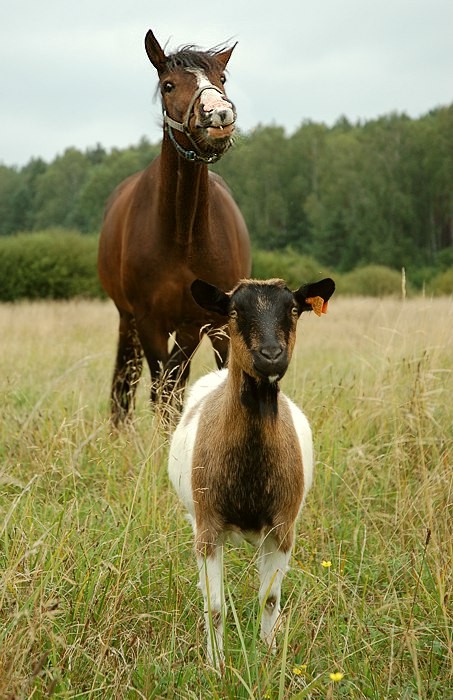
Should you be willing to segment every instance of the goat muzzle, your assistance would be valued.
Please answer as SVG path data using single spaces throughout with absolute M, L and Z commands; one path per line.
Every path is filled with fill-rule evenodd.
M 280 380 L 286 372 L 288 365 L 288 356 L 286 350 L 279 345 L 267 345 L 262 347 L 257 351 L 253 352 L 253 368 L 257 375 L 261 379 L 268 379 L 272 381 Z

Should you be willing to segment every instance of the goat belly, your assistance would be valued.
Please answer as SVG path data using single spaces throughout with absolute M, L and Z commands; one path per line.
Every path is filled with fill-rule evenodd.
M 243 531 L 261 531 L 263 528 L 272 527 L 275 515 L 272 501 L 266 502 L 268 499 L 262 497 L 263 495 L 257 488 L 253 486 L 245 492 L 237 488 L 230 498 L 228 493 L 224 493 L 218 504 L 219 512 L 226 528 L 237 528 Z

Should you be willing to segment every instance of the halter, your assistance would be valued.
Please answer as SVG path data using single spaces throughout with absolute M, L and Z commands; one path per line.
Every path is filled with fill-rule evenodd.
M 189 161 L 194 162 L 202 162 L 208 164 L 216 162 L 220 159 L 224 151 L 221 153 L 214 152 L 211 156 L 205 156 L 201 154 L 196 143 L 192 137 L 189 127 L 189 123 L 195 103 L 205 89 L 213 89 L 223 97 L 225 97 L 224 93 L 215 86 L 211 84 L 207 84 L 198 88 L 192 97 L 188 106 L 183 122 L 178 122 L 170 117 L 163 106 L 163 114 L 164 126 L 172 143 L 179 154 Z M 186 149 L 178 143 L 173 132 L 173 128 L 185 134 L 195 150 Z

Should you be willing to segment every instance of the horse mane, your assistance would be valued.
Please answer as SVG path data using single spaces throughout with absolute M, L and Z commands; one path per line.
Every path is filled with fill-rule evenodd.
M 206 50 L 202 50 L 198 47 L 194 45 L 186 45 L 181 47 L 174 52 L 166 57 L 166 66 L 169 71 L 176 70 L 181 68 L 186 69 L 199 69 L 207 71 L 214 67 L 217 61 L 217 55 L 225 51 L 228 47 L 225 45 L 216 46 Z

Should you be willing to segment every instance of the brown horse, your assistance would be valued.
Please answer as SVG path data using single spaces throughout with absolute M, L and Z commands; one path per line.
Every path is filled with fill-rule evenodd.
M 152 32 L 148 31 L 145 40 L 147 54 L 158 73 L 163 113 L 163 140 L 160 154 L 144 171 L 131 176 L 118 186 L 107 205 L 99 246 L 98 269 L 102 285 L 119 310 L 119 339 L 111 393 L 112 420 L 117 424 L 131 414 L 137 384 L 141 374 L 143 352 L 150 368 L 152 383 L 151 398 L 168 401 L 175 388 L 183 389 L 189 373 L 190 360 L 200 340 L 200 331 L 208 324 L 216 330 L 224 324 L 224 319 L 201 309 L 193 300 L 189 289 L 193 279 L 200 277 L 225 290 L 232 288 L 240 278 L 249 276 L 251 263 L 248 233 L 240 212 L 222 179 L 208 170 L 208 164 L 217 161 L 231 146 L 237 112 L 224 91 L 225 69 L 234 47 L 203 52 L 189 46 L 169 55 L 165 54 Z M 226 360 L 228 340 L 221 333 L 211 336 L 219 366 Z M 169 351 L 169 338 L 174 333 L 174 347 Z

